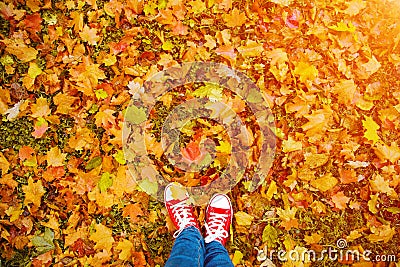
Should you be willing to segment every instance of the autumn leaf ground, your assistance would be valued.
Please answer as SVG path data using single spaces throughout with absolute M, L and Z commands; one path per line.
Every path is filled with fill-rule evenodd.
M 243 72 L 255 82 L 265 94 L 276 121 L 274 131 L 277 141 L 274 163 L 266 180 L 255 192 L 249 193 L 245 183 L 239 183 L 229 194 L 234 204 L 235 216 L 227 249 L 237 266 L 271 266 L 257 252 L 266 248 L 287 251 L 322 250 L 328 247 L 337 248 L 337 240 L 346 239 L 348 249 L 371 252 L 371 260 L 377 255 L 394 255 L 393 262 L 333 261 L 326 257 L 319 261 L 280 261 L 275 254 L 272 260 L 277 266 L 399 266 L 400 178 L 400 119 L 400 27 L 399 21 L 400 6 L 397 0 L 307 1 L 282 0 L 250 1 L 214 0 L 176 1 L 96 0 L 76 1 L 7 0 L 0 3 L 0 151 L 0 266 L 163 266 L 173 245 L 172 227 L 163 204 L 151 198 L 137 187 L 129 172 L 122 152 L 121 129 L 125 110 L 134 93 L 133 88 L 155 73 L 180 62 L 203 61 L 221 62 Z M 196 212 L 200 219 L 204 218 L 204 208 L 197 207 Z M 155 114 L 165 113 L 165 107 L 158 106 Z

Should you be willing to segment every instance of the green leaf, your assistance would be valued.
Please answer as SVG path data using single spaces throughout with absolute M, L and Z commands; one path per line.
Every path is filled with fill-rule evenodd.
M 95 96 L 96 94 L 97 99 L 106 99 L 108 97 L 108 93 L 102 89 L 97 90 L 95 92 Z
M 158 9 L 160 10 L 166 8 L 168 1 L 169 0 L 159 0 L 158 3 Z
M 156 7 L 157 9 L 157 5 L 155 3 L 151 2 L 149 2 L 149 3 L 145 5 L 143 10 L 146 16 L 150 15 L 154 15 L 157 14 Z
M 32 62 L 31 61 L 28 71 L 28 76 L 33 79 L 34 79 L 39 75 L 43 72 L 42 71 L 41 69 L 36 63 Z
M 129 106 L 126 110 L 125 115 L 125 119 L 130 122 L 134 124 L 139 124 L 145 121 L 146 121 L 147 117 L 146 112 L 141 108 L 139 108 L 135 106 Z
M 263 102 L 263 97 L 260 92 L 254 89 L 251 89 L 249 92 L 249 93 L 247 97 L 247 101 L 251 103 L 259 103 Z
M 98 187 L 99 185 L 100 192 L 103 192 L 107 191 L 108 188 L 112 186 L 113 182 L 113 180 L 110 174 L 111 173 L 106 172 L 104 173 L 103 173 L 98 183 Z
M 12 65 L 14 62 L 13 58 L 10 55 L 6 55 L 0 58 L 0 63 L 5 66 L 8 65 Z
M 152 182 L 147 179 L 145 179 L 140 182 L 139 187 L 145 192 L 150 195 L 155 195 L 157 193 L 158 189 L 158 184 L 156 182 Z
M 51 229 L 46 227 L 45 230 L 44 235 L 42 236 L 35 235 L 31 240 L 32 244 L 36 247 L 37 251 L 41 254 L 45 253 L 51 250 L 55 249 L 54 242 L 53 244 L 54 237 L 54 233 Z
M 207 97 L 212 101 L 221 101 L 222 99 L 222 94 L 223 88 L 215 84 L 209 83 L 204 86 L 201 87 L 193 92 L 193 96 L 200 97 Z
M 122 150 L 118 150 L 113 156 L 118 163 L 122 165 L 126 164 L 126 162 L 124 154 Z
M 263 243 L 267 242 L 268 247 L 275 247 L 275 244 L 278 240 L 278 233 L 276 229 L 272 226 L 269 224 L 264 228 L 262 236 L 262 241 Z
M 399 214 L 400 212 L 400 208 L 396 207 L 390 207 L 385 209 L 393 214 Z
M 85 170 L 91 170 L 99 166 L 102 162 L 102 157 L 100 156 L 98 156 L 90 160 L 87 164 L 85 168 Z
M 165 41 L 162 46 L 162 49 L 168 51 L 172 50 L 174 47 L 173 43 L 170 41 Z

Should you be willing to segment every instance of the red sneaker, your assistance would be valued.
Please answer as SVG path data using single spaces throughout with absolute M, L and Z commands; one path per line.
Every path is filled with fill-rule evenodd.
M 189 202 L 189 195 L 187 191 L 179 184 L 175 183 L 171 183 L 166 186 L 164 193 L 164 199 L 166 208 L 173 223 L 177 230 L 174 234 L 174 239 L 186 228 L 190 226 L 194 226 L 199 229 L 199 226 L 196 218 L 193 212 L 193 208 Z
M 209 243 L 215 240 L 219 242 L 224 246 L 229 235 L 230 226 L 232 222 L 232 217 L 233 211 L 231 202 L 228 196 L 224 194 L 215 194 L 211 199 L 207 208 L 206 213 L 206 221 L 205 225 L 206 231 L 205 242 Z

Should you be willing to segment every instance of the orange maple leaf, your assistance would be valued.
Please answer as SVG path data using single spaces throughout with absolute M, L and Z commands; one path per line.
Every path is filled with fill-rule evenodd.
M 237 8 L 234 8 L 231 13 L 225 14 L 222 15 L 222 17 L 228 27 L 239 27 L 243 25 L 246 21 L 246 16 L 244 12 L 240 12 Z
M 35 183 L 31 177 L 28 180 L 28 185 L 24 185 L 23 184 L 22 189 L 25 194 L 25 196 L 24 205 L 28 205 L 29 203 L 33 203 L 38 208 L 41 204 L 41 198 L 45 193 L 46 192 L 42 185 L 42 181 L 40 180 L 36 182 Z
M 20 148 L 19 153 L 19 158 L 22 162 L 23 161 L 27 159 L 31 159 L 35 154 L 35 150 L 29 146 L 24 146 Z
M 96 224 L 95 227 L 96 232 L 90 235 L 89 239 L 95 242 L 94 250 L 95 249 L 96 249 L 100 251 L 103 249 L 107 250 L 110 254 L 113 245 L 114 239 L 112 236 L 112 230 L 109 228 L 101 224 Z
M 139 217 L 144 215 L 140 204 L 138 203 L 133 203 L 135 204 L 130 204 L 123 208 L 123 211 L 122 215 L 125 216 L 129 216 L 132 223 L 137 223 L 140 219 Z
M 341 210 L 344 210 L 346 208 L 346 204 L 349 202 L 350 198 L 344 195 L 345 194 L 341 191 L 332 196 L 332 202 L 334 203 L 335 207 Z
M 100 39 L 100 36 L 96 34 L 98 30 L 95 28 L 90 28 L 86 25 L 85 25 L 82 30 L 79 34 L 83 41 L 86 42 L 91 45 L 97 45 L 97 43 Z

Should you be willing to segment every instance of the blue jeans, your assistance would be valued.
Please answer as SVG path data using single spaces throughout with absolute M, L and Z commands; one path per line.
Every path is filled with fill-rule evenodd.
M 225 247 L 220 243 L 216 241 L 213 241 L 209 243 L 205 243 L 200 231 L 194 226 L 190 226 L 183 230 L 176 239 L 169 258 L 166 263 L 165 267 L 233 267 L 233 264 Z

